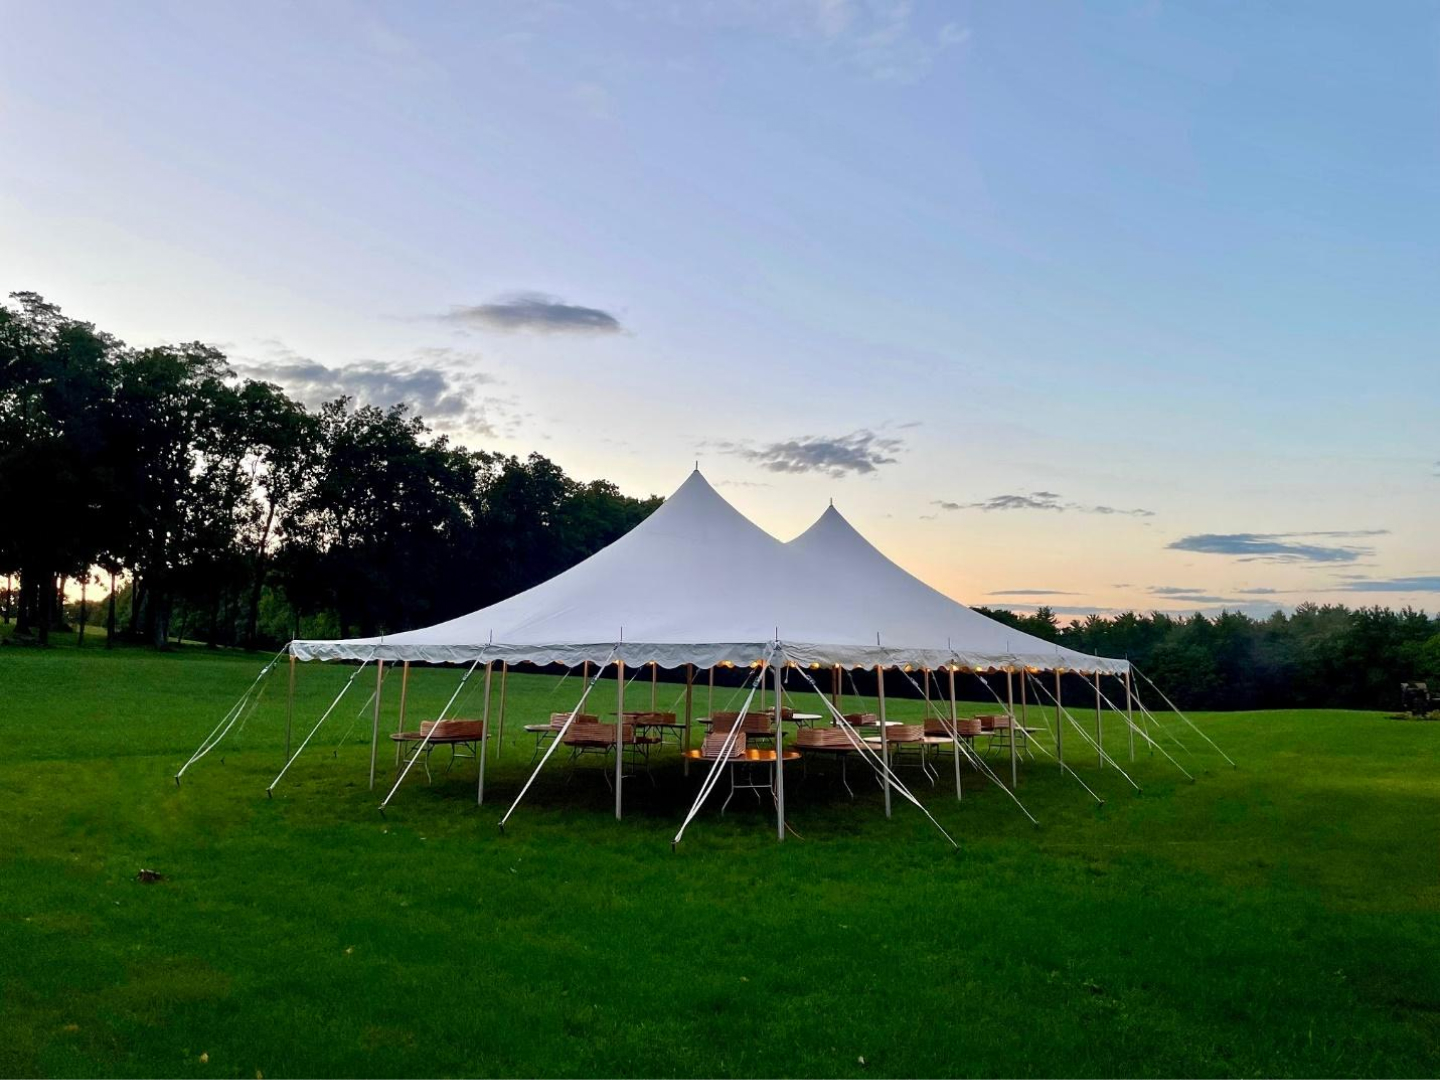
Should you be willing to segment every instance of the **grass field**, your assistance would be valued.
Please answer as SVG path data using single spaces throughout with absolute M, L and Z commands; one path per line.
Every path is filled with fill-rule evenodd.
M 1032 828 L 1000 792 L 967 770 L 965 802 L 920 780 L 916 791 L 961 844 L 958 853 L 904 803 L 887 822 L 876 787 L 852 768 L 857 801 L 824 777 L 788 785 L 794 839 L 778 845 L 771 816 L 741 799 L 723 819 L 707 808 L 675 854 L 668 845 L 694 789 L 673 758 L 630 787 L 626 821 L 613 821 L 609 792 L 589 768 L 543 776 L 503 837 L 494 824 L 523 781 L 530 748 L 518 725 L 573 704 L 579 681 L 511 675 L 507 744 L 478 809 L 470 762 L 430 786 L 415 772 L 383 821 L 366 781 L 368 717 L 345 733 L 369 689 L 345 701 L 268 802 L 263 791 L 281 765 L 284 684 L 277 678 L 245 727 L 175 787 L 170 777 L 264 663 L 246 655 L 0 649 L 0 795 L 0 1074 L 267 1077 L 291 1075 L 1435 1075 L 1440 1056 L 1440 727 L 1351 712 L 1282 712 L 1194 717 L 1243 767 L 1232 771 L 1211 753 L 1180 759 L 1202 771 L 1191 785 L 1158 756 L 1138 755 L 1139 795 L 1068 739 L 1069 757 L 1108 803 L 1099 809 L 1050 762 L 1024 765 L 1020 793 L 1042 824 Z M 312 664 L 300 670 L 296 730 L 307 731 L 348 673 Z M 450 669 L 411 675 L 411 720 L 439 708 L 459 677 Z M 395 773 L 388 742 L 381 750 L 382 784 Z M 1124 761 L 1124 737 L 1113 722 L 1108 746 Z M 166 875 L 158 885 L 135 881 L 141 866 Z M 613 708 L 613 684 L 601 683 L 599 712 Z M 395 723 L 393 682 L 381 727 Z M 630 699 L 647 706 L 649 687 L 637 682 Z

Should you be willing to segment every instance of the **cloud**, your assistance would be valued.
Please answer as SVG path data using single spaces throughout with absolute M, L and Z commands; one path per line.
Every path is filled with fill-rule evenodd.
M 1052 589 L 1028 588 L 1008 589 L 991 591 L 988 595 L 993 596 L 1064 596 L 1077 595 L 1076 593 Z
M 1122 509 L 1104 505 L 1084 504 L 1072 501 L 1063 501 L 1059 494 L 1048 491 L 1036 491 L 1026 494 L 1007 494 L 997 495 L 982 501 L 966 503 L 934 499 L 933 504 L 947 511 L 976 510 L 987 512 L 1021 510 L 1068 511 L 1091 514 L 1154 517 L 1153 511 L 1142 509 Z
M 412 360 L 393 362 L 366 360 L 331 367 L 298 354 L 278 341 L 265 342 L 272 356 L 262 360 L 237 361 L 233 366 L 240 377 L 276 384 L 311 409 L 345 395 L 358 403 L 387 409 L 402 403 L 438 431 L 495 437 L 501 425 L 513 428 L 514 418 L 506 401 L 476 396 L 475 388 L 496 383 L 495 376 L 474 369 L 479 355 L 442 347 L 417 349 Z
M 1367 592 L 1440 592 L 1440 575 L 1421 575 L 1385 579 L 1353 578 L 1338 586 L 1336 591 Z
M 1202 587 L 1150 586 L 1147 591 L 1154 596 L 1191 603 L 1200 603 L 1237 604 L 1245 602 L 1234 598 L 1207 593 Z
M 575 334 L 607 334 L 621 332 L 622 326 L 614 315 L 601 309 L 570 304 L 556 297 L 538 293 L 521 292 L 500 297 L 490 303 L 471 306 L 456 306 L 441 318 L 447 321 L 503 332 L 561 333 Z
M 1281 591 L 1267 586 L 1234 590 L 1240 595 L 1275 595 Z
M 904 449 L 903 439 L 883 437 L 864 428 L 849 434 L 835 437 L 806 436 L 759 446 L 738 442 L 723 442 L 714 444 L 719 451 L 751 461 L 770 472 L 799 474 L 817 472 L 836 478 L 873 473 L 882 466 L 896 463 L 898 458 L 893 456 Z
M 1349 563 L 1374 553 L 1372 547 L 1358 545 L 1324 545 L 1297 541 L 1313 538 L 1346 539 L 1383 535 L 1389 530 L 1322 531 L 1283 533 L 1200 534 L 1184 537 L 1167 545 L 1169 549 L 1199 553 L 1235 556 L 1241 561 L 1304 562 L 1323 563 L 1340 562 Z

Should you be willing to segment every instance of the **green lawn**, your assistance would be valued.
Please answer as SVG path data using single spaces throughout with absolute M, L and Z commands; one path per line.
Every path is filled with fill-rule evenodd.
M 918 812 L 900 802 L 887 822 L 876 786 L 854 768 L 855 802 L 826 777 L 788 785 L 794 839 L 777 844 L 771 816 L 741 798 L 723 819 L 707 808 L 675 854 L 668 845 L 693 791 L 672 755 L 656 767 L 656 786 L 634 781 L 624 822 L 592 767 L 546 773 L 502 837 L 494 824 L 523 781 L 530 748 L 518 725 L 574 703 L 579 680 L 511 675 L 507 743 L 478 809 L 470 762 L 430 786 L 415 772 L 383 820 L 366 783 L 368 718 L 350 726 L 370 687 L 345 701 L 268 801 L 263 792 L 282 762 L 284 678 L 275 678 L 255 715 L 177 788 L 170 777 L 261 667 L 255 656 L 0 648 L 0 795 L 0 1074 L 149 1076 L 424 1075 L 1435 1075 L 1440 1064 L 1440 726 L 1351 712 L 1284 712 L 1194 717 L 1243 767 L 1232 771 L 1211 753 L 1180 758 L 1199 772 L 1191 785 L 1159 756 L 1138 755 L 1139 796 L 1069 738 L 1069 758 L 1108 802 L 1100 809 L 1050 762 L 1025 764 L 1019 791 L 1042 825 L 1032 828 L 1000 792 L 967 770 L 965 803 L 921 780 L 915 790 L 962 846 L 955 852 Z M 295 727 L 303 736 L 348 674 L 338 666 L 301 667 Z M 459 679 L 453 668 L 412 674 L 410 717 L 438 709 Z M 387 686 L 384 727 L 394 726 L 398 679 Z M 1124 761 L 1124 737 L 1112 721 L 1108 748 Z M 604 682 L 595 711 L 613 709 L 613 684 Z M 388 742 L 382 749 L 382 785 L 395 774 Z M 135 881 L 141 866 L 166 875 L 159 885 Z M 643 678 L 629 700 L 648 705 Z

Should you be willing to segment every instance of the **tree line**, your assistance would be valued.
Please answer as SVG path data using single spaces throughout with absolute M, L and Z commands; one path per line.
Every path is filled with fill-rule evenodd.
M 384 410 L 339 398 L 310 410 L 273 384 L 239 378 L 219 350 L 200 343 L 134 348 L 24 291 L 0 307 L 0 544 L 0 611 L 20 639 L 42 642 L 69 621 L 108 624 L 107 642 L 128 638 L 158 647 L 180 638 L 243 648 L 275 647 L 289 639 L 392 632 L 463 614 L 539 583 L 607 545 L 642 521 L 661 501 L 626 497 L 608 481 L 579 482 L 538 453 L 524 459 L 456 446 L 401 406 Z M 1400 680 L 1440 680 L 1440 621 L 1418 611 L 1306 604 L 1259 621 L 1240 613 L 1180 618 L 1162 613 L 1092 616 L 1063 625 L 1047 607 L 1030 616 L 979 607 L 982 613 L 1082 652 L 1131 659 L 1184 707 L 1207 709 L 1335 706 L 1394 707 Z M 103 618 L 66 599 L 66 582 L 86 586 L 108 577 Z
M 1280 611 L 1260 620 L 1239 612 L 1179 617 L 1157 612 L 1085 617 L 1062 626 L 1050 609 L 1042 607 L 1033 616 L 977 607 L 984 614 L 1042 638 L 1087 654 L 1129 659 L 1182 708 L 1218 710 L 1335 707 L 1372 709 L 1399 707 L 1401 681 L 1429 680 L 1433 686 L 1440 682 L 1440 620 L 1408 607 L 1398 611 L 1380 607 L 1351 609 L 1343 605 L 1302 603 L 1290 614 Z M 1142 697 L 1148 687 L 1141 678 Z
M 6 576 L 5 615 L 16 619 L 15 635 L 42 643 L 66 620 L 66 584 L 108 578 L 105 620 L 113 634 L 162 647 L 179 635 L 223 646 L 270 647 L 296 636 L 367 635 L 425 624 L 484 606 L 556 574 L 621 536 L 648 515 L 661 500 L 628 498 L 608 481 L 579 482 L 538 453 L 523 459 L 454 445 L 400 405 L 386 410 L 340 398 L 310 410 L 273 384 L 238 378 L 219 349 L 200 343 L 133 348 L 32 293 L 19 292 L 0 308 L 0 505 L 8 510 L 0 537 L 0 572 Z

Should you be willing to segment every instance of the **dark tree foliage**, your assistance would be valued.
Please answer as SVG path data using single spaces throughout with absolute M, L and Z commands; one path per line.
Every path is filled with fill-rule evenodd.
M 198 343 L 135 350 L 67 316 L 35 294 L 17 293 L 0 310 L 0 504 L 9 510 L 0 537 L 0 571 L 14 576 L 3 600 L 7 620 L 14 609 L 19 637 L 43 642 L 66 618 L 62 582 L 100 569 L 123 580 L 112 598 L 116 631 L 161 648 L 180 636 L 226 646 L 271 647 L 309 628 L 321 633 L 383 633 L 457 615 L 560 572 L 620 536 L 650 513 L 660 500 L 628 498 L 607 482 L 579 483 L 539 454 L 523 460 L 455 447 L 401 407 L 387 411 L 337 400 L 312 413 L 272 385 L 238 379 L 219 350 Z
M 1208 709 L 1340 707 L 1369 708 L 1398 706 L 1400 681 L 1427 680 L 1440 683 L 1440 621 L 1414 609 L 1361 608 L 1303 603 L 1290 615 L 1280 612 L 1260 621 L 1232 611 L 1213 618 L 1127 613 L 1112 617 L 1090 616 L 1061 628 L 1048 608 L 1029 616 L 981 608 L 982 612 L 1039 637 L 1085 653 L 1129 659 L 1183 708 Z

